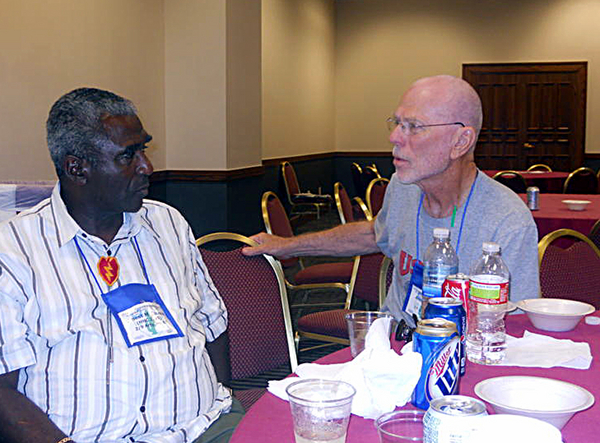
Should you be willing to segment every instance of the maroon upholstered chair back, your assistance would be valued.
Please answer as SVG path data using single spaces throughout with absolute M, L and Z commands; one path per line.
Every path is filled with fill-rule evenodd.
M 598 194 L 598 179 L 595 173 L 592 169 L 585 167 L 581 167 L 572 172 L 565 181 L 564 186 L 564 193 L 569 194 Z
M 512 190 L 516 193 L 526 193 L 527 185 L 525 180 L 521 174 L 516 171 L 501 171 L 497 173 L 492 178 L 506 186 Z
M 600 310 L 600 253 L 586 237 L 579 233 L 579 240 L 564 249 L 551 243 L 561 236 L 556 236 L 547 241 L 554 233 L 550 233 L 541 240 L 539 245 L 540 259 L 540 282 L 542 297 L 555 298 L 564 298 L 576 300 L 588 303 Z M 564 229 L 560 231 L 573 231 Z
M 379 178 L 379 175 L 375 168 L 371 166 L 365 166 L 362 171 L 361 178 L 363 184 L 363 188 L 366 196 L 366 191 L 368 187 L 372 180 Z
M 292 237 L 294 234 L 288 217 L 284 207 L 277 195 L 270 191 L 268 191 L 263 194 L 261 206 L 262 206 L 262 213 L 266 231 L 269 233 L 282 237 Z M 298 262 L 298 258 L 290 258 L 288 259 L 280 260 L 283 266 L 287 268 L 293 266 Z
M 351 165 L 351 172 L 352 180 L 354 187 L 355 196 L 362 198 L 364 198 L 366 187 L 363 186 L 362 177 L 362 169 L 360 165 L 354 162 Z
M 232 379 L 237 379 L 254 376 L 266 371 L 276 368 L 290 361 L 290 351 L 287 339 L 284 312 L 287 307 L 282 305 L 279 281 L 273 267 L 264 256 L 248 257 L 242 255 L 240 246 L 228 251 L 219 251 L 207 249 L 210 244 L 198 246 L 209 273 L 210 277 L 223 299 L 228 311 L 229 325 L 230 354 Z
M 289 197 L 290 197 L 301 192 L 295 171 L 292 165 L 288 162 L 282 162 L 282 173 L 285 184 Z
M 371 303 L 375 306 L 379 306 L 379 273 L 384 257 L 384 255 L 380 253 L 373 253 L 375 254 L 362 255 L 359 262 L 354 285 L 352 288 L 352 297 L 357 297 Z
M 367 205 L 373 217 L 377 215 L 383 205 L 384 198 L 385 194 L 389 181 L 388 179 L 384 178 L 379 178 L 372 181 L 369 185 L 367 189 Z
M 352 203 L 344 187 L 339 181 L 334 184 L 334 195 L 339 216 L 342 224 L 349 223 L 354 221 L 354 217 Z
M 593 242 L 596 247 L 600 249 L 600 220 L 597 220 L 590 231 L 589 235 L 588 233 L 588 238 Z

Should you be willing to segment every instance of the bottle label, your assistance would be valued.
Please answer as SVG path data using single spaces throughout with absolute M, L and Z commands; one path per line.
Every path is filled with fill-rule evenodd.
M 507 303 L 509 292 L 509 281 L 503 277 L 492 275 L 477 275 L 470 278 L 470 286 L 469 299 L 475 302 L 490 305 L 495 305 Z
M 426 266 L 425 265 L 423 277 L 423 294 L 429 297 L 441 297 L 441 288 L 447 276 L 458 272 L 458 267 L 456 266 L 441 265 L 432 267 Z

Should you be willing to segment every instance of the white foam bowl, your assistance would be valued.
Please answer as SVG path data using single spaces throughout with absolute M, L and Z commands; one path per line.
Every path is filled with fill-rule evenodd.
M 540 377 L 528 376 L 503 376 L 484 380 L 475 385 L 475 392 L 481 399 L 490 404 L 496 413 L 521 415 L 542 420 L 551 424 L 560 430 L 575 413 L 586 409 L 592 406 L 594 402 L 594 396 L 587 390 L 574 384 L 558 380 Z
M 573 300 L 552 298 L 538 298 L 518 301 L 517 306 L 525 312 L 534 326 L 539 329 L 549 331 L 562 332 L 572 330 L 579 322 L 583 317 L 595 311 L 594 306 L 586 303 Z
M 548 423 L 535 418 L 510 414 L 496 414 L 476 417 L 473 421 L 473 430 L 467 439 L 467 443 L 533 443 L 537 442 L 550 443 L 562 443 L 562 439 L 561 432 L 554 426 Z
M 585 210 L 586 206 L 591 203 L 591 201 L 585 200 L 562 200 L 562 204 L 563 203 L 567 206 L 569 210 L 576 211 L 581 211 Z

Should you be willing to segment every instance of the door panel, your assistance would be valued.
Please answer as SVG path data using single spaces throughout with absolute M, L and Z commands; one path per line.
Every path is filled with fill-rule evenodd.
M 585 108 L 586 96 L 587 62 L 572 63 L 512 64 L 463 64 L 463 76 L 480 94 L 483 106 L 484 120 L 475 154 L 477 165 L 483 169 L 510 169 L 523 170 L 536 163 L 545 163 L 557 171 L 570 171 L 582 165 L 584 152 Z

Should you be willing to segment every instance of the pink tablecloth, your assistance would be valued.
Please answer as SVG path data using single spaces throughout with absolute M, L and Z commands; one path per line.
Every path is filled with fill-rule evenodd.
M 598 360 L 600 353 L 600 326 L 591 326 L 581 322 L 574 331 L 559 333 L 552 333 L 535 329 L 525 315 L 512 315 L 507 318 L 507 330 L 510 335 L 521 337 L 525 329 L 557 338 L 567 338 L 576 341 L 588 341 L 594 359 L 589 370 L 581 370 L 562 368 L 552 368 L 548 369 L 494 366 L 485 366 L 468 363 L 466 375 L 461 379 L 460 394 L 474 396 L 474 385 L 484 379 L 502 375 L 527 375 L 540 376 L 567 381 L 584 387 L 595 396 L 596 402 L 591 408 L 575 415 L 562 430 L 563 440 L 567 443 L 588 443 L 600 441 L 600 364 Z M 247 413 L 231 439 L 231 443 L 294 443 L 293 426 L 288 403 L 267 392 Z M 346 443 L 378 442 L 378 437 L 372 421 L 352 414 Z M 318 363 L 336 363 L 348 361 L 351 355 L 348 348 L 319 359 Z M 600 310 L 593 315 L 600 316 Z M 413 409 L 410 405 L 405 407 Z
M 539 194 L 539 210 L 531 212 L 538 228 L 538 233 L 540 239 L 545 235 L 558 229 L 565 228 L 573 229 L 587 235 L 596 221 L 600 218 L 600 195 L 574 194 Z M 570 211 L 562 201 L 567 199 L 576 200 L 586 200 L 591 201 L 584 211 Z M 526 194 L 519 194 L 525 203 L 526 201 Z
M 569 174 L 568 172 L 553 172 L 539 171 L 535 172 L 517 171 L 523 176 L 526 181 L 528 186 L 537 186 L 541 192 L 554 193 L 562 193 L 563 191 L 564 183 Z M 486 170 L 484 171 L 488 176 L 493 177 L 500 170 Z

